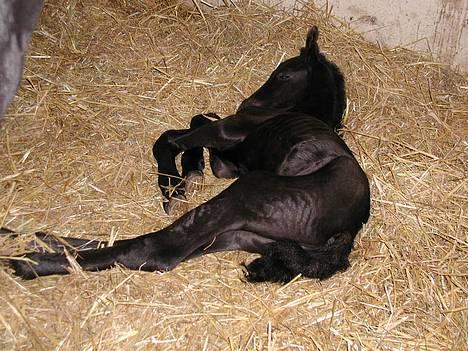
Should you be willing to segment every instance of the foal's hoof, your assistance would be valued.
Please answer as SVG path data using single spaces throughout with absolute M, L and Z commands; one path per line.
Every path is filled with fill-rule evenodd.
M 2 227 L 0 229 L 0 236 L 5 235 L 9 235 L 13 234 L 14 236 L 15 232 L 9 229 Z
M 204 176 L 202 171 L 192 171 L 186 176 L 185 181 L 185 191 L 187 195 L 192 195 L 196 192 L 201 191 L 204 185 Z
M 13 270 L 14 275 L 28 280 L 36 278 L 37 276 L 33 268 L 32 263 L 27 262 L 20 260 L 14 259 L 10 259 L 7 263 Z
M 188 211 L 188 203 L 185 197 L 185 196 L 178 195 L 178 196 L 171 197 L 168 201 L 163 203 L 163 207 L 166 213 L 170 216 L 175 217 L 179 217 Z

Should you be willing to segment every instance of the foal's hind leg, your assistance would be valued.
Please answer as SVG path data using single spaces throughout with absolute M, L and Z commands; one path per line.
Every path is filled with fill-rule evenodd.
M 120 264 L 130 269 L 150 271 L 163 271 L 173 269 L 181 262 L 189 258 L 199 256 L 209 252 L 228 250 L 244 250 L 262 253 L 266 243 L 276 240 L 270 236 L 266 236 L 256 229 L 257 216 L 267 211 L 265 215 L 269 216 L 270 208 L 263 206 L 264 190 L 256 191 L 259 176 L 248 175 L 234 182 L 231 186 L 212 199 L 185 214 L 171 225 L 157 232 L 146 234 L 123 242 L 117 246 L 73 252 L 76 261 L 84 270 L 97 271 L 111 268 L 116 264 Z M 44 275 L 59 274 L 67 274 L 69 265 L 67 255 L 59 253 L 27 253 L 24 257 L 36 263 L 23 259 L 15 258 L 8 261 L 17 275 L 29 279 Z M 245 206 L 244 202 L 249 202 L 249 209 Z
M 50 250 L 54 251 L 58 253 L 62 253 L 66 250 L 71 252 L 83 250 L 94 249 L 108 246 L 108 241 L 88 239 L 68 237 L 57 237 L 57 236 L 42 232 L 37 232 L 32 235 L 34 235 L 33 239 L 26 244 L 26 249 L 36 252 L 43 253 L 51 252 Z M 15 232 L 6 228 L 0 228 L 0 237 L 7 237 L 13 239 L 23 235 Z M 128 239 L 114 241 L 112 245 L 116 246 L 126 242 Z
M 241 229 L 243 219 L 240 214 L 238 201 L 232 201 L 228 198 L 218 196 L 184 215 L 171 225 L 157 232 L 151 233 L 127 240 L 116 246 L 73 252 L 76 261 L 84 270 L 97 271 L 111 268 L 116 264 L 120 264 L 130 269 L 149 271 L 163 271 L 170 270 L 199 249 L 208 247 L 218 236 Z M 31 279 L 39 276 L 55 274 L 67 274 L 69 265 L 67 256 L 61 253 L 27 253 L 24 257 L 35 262 L 17 258 L 7 261 L 14 270 L 15 274 L 27 279 Z M 224 241 L 228 244 L 235 245 L 228 241 Z

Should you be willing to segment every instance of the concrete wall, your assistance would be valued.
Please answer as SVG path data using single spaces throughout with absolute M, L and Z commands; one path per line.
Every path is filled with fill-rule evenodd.
M 468 24 L 468 0 L 335 0 L 314 0 L 317 6 L 333 6 L 332 13 L 348 22 L 359 32 L 363 33 L 366 38 L 372 41 L 378 41 L 388 47 L 402 46 L 411 49 L 431 52 L 435 59 L 467 71 L 468 67 L 468 36 L 466 28 Z
M 314 0 L 315 4 L 319 7 L 331 9 L 333 14 L 347 22 L 357 31 L 361 33 L 370 41 L 378 41 L 383 45 L 390 48 L 401 46 L 409 49 L 423 51 L 432 53 L 434 59 L 468 72 L 468 36 L 466 28 L 468 24 L 468 0 Z M 279 4 L 287 8 L 301 8 L 301 3 L 294 0 L 262 0 L 267 3 Z M 196 3 L 202 6 L 208 2 L 216 6 L 224 4 L 229 4 L 232 0 L 186 0 L 187 2 Z

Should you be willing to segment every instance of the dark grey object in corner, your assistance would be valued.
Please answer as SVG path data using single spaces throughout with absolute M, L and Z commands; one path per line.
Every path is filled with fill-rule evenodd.
M 30 41 L 31 35 L 35 27 L 41 11 L 43 2 L 42 0 L 1 0 L 0 3 L 0 118 L 2 118 L 10 101 L 14 97 L 22 75 L 24 55 Z

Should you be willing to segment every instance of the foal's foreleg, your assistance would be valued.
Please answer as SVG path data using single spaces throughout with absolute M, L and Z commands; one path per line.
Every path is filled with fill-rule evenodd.
M 201 188 L 203 183 L 203 171 L 205 167 L 205 164 L 203 152 L 203 147 L 197 147 L 184 151 L 181 158 L 182 172 L 182 176 L 184 179 L 184 184 L 183 184 L 185 192 L 189 194 L 193 192 L 196 188 Z M 190 130 L 192 131 L 202 127 L 213 122 L 212 119 L 220 119 L 220 117 L 213 113 L 206 114 L 200 114 L 193 117 L 190 124 Z
M 176 161 L 176 156 L 182 152 L 181 149 L 168 143 L 169 138 L 181 136 L 189 132 L 189 129 L 185 129 L 181 130 L 170 130 L 165 132 L 158 138 L 153 147 L 153 153 L 158 165 L 158 184 L 163 195 L 168 199 L 174 196 L 184 196 L 183 188 L 180 186 L 183 180 L 177 168 Z
M 221 150 L 225 150 L 230 148 L 243 141 L 252 128 L 256 125 L 254 121 L 245 121 L 241 118 L 237 118 L 236 115 L 233 115 L 208 124 L 206 124 L 199 128 L 190 131 L 181 135 L 169 136 L 168 141 L 173 147 L 184 151 L 199 147 L 206 147 Z
M 205 166 L 203 155 L 203 145 L 185 150 L 182 155 L 181 161 L 182 169 L 182 175 L 179 174 L 176 163 L 176 156 L 184 151 L 176 145 L 169 143 L 169 140 L 180 137 L 207 124 L 212 123 L 211 119 L 220 119 L 217 115 L 213 113 L 195 115 L 191 120 L 190 129 L 176 130 L 170 130 L 163 133 L 154 144 L 153 149 L 153 153 L 158 165 L 158 184 L 164 197 L 169 200 L 172 198 L 181 199 L 185 199 L 185 190 L 191 191 L 192 186 L 203 182 L 203 170 Z M 169 213 L 171 208 L 171 202 L 166 202 L 164 206 L 165 210 Z

